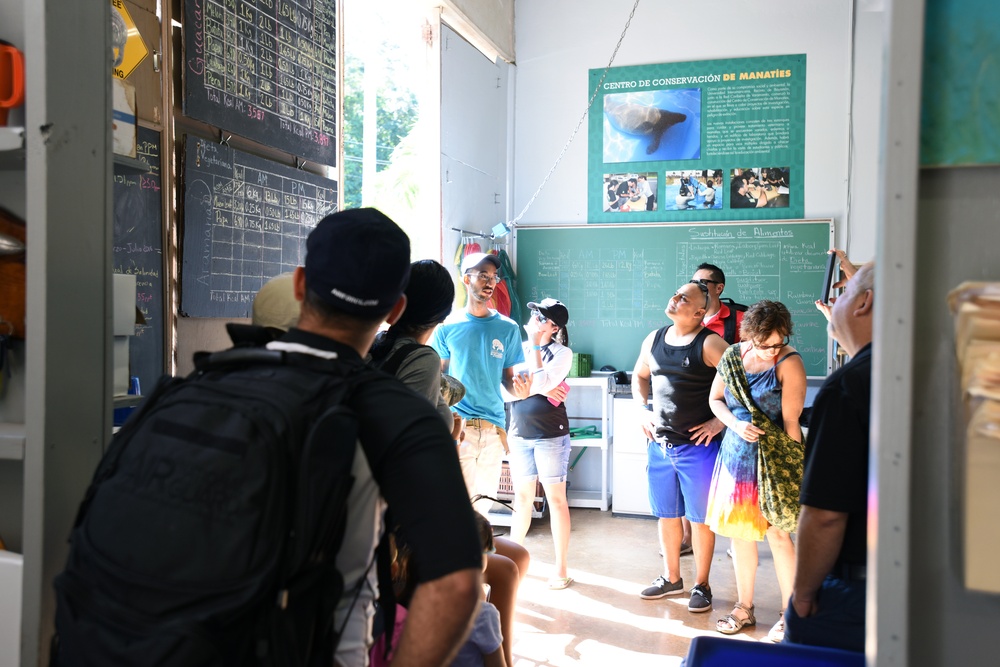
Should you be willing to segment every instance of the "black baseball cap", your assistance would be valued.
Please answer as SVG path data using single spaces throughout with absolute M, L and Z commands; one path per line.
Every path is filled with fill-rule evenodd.
M 356 315 L 369 316 L 388 313 L 396 303 L 407 285 L 410 273 L 410 244 L 408 236 L 389 218 L 375 208 L 361 208 L 342 211 L 326 216 L 308 236 L 305 266 L 306 285 L 322 299 L 339 310 Z
M 526 307 L 530 310 L 537 310 L 548 319 L 552 321 L 560 327 L 565 327 L 569 320 L 568 310 L 564 304 L 557 300 L 552 298 L 546 298 L 539 302 L 528 302 Z

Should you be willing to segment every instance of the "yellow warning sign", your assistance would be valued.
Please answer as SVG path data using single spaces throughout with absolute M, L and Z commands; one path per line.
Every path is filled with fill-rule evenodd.
M 121 80 L 127 78 L 148 54 L 148 50 L 134 22 L 127 9 L 124 0 L 111 0 L 111 21 L 112 43 L 113 75 Z

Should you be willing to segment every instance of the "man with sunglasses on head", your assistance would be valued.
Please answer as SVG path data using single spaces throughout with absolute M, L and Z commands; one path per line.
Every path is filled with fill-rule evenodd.
M 723 425 L 712 413 L 708 399 L 718 363 L 727 346 L 721 338 L 701 324 L 710 302 L 708 286 L 696 280 L 680 286 L 670 299 L 665 312 L 673 323 L 649 334 L 643 342 L 632 376 L 633 399 L 642 406 L 640 425 L 648 440 L 647 461 L 650 506 L 657 521 L 664 571 L 639 596 L 644 599 L 657 599 L 686 592 L 679 567 L 682 538 L 682 517 L 691 522 L 693 554 L 695 562 L 695 585 L 690 589 L 689 612 L 706 612 L 712 609 L 712 593 L 708 581 L 716 538 L 705 523 L 709 491 Z M 652 393 L 652 406 L 646 405 Z
M 499 485 L 503 456 L 507 450 L 504 402 L 500 391 L 501 383 L 509 392 L 514 393 L 514 365 L 524 362 L 519 324 L 488 307 L 499 279 L 500 261 L 495 254 L 473 253 L 466 256 L 461 263 L 462 280 L 468 291 L 468 300 L 465 310 L 455 313 L 437 328 L 430 343 L 441 357 L 442 371 L 458 379 L 466 387 L 466 394 L 454 408 L 464 421 L 464 436 L 458 444 L 459 459 L 469 495 L 495 496 Z M 492 504 L 492 500 L 482 499 L 475 504 L 476 509 L 485 516 Z
M 692 277 L 692 281 L 698 282 L 708 287 L 709 303 L 703 322 L 704 326 L 721 336 L 730 345 L 739 342 L 739 329 L 748 306 L 736 303 L 730 299 L 720 299 L 725 287 L 726 278 L 723 270 L 717 266 L 709 263 L 702 263 L 697 268 Z

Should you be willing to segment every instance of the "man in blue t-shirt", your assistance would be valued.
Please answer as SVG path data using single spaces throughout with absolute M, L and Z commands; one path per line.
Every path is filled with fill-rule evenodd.
M 442 359 L 442 371 L 455 377 L 464 384 L 467 393 L 454 408 L 464 420 L 464 438 L 458 443 L 461 468 L 470 497 L 479 494 L 495 496 L 499 485 L 503 455 L 507 452 L 504 403 L 500 388 L 502 383 L 508 392 L 513 392 L 514 379 L 513 366 L 524 361 L 519 327 L 516 322 L 487 307 L 499 278 L 500 259 L 494 254 L 474 253 L 464 257 L 461 265 L 462 279 L 467 288 L 468 302 L 465 310 L 453 315 L 437 328 L 431 343 Z M 486 515 L 492 501 L 484 500 L 476 503 L 476 509 Z

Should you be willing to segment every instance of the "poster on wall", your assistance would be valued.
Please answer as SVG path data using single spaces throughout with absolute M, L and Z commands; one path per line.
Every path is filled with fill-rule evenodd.
M 589 92 L 598 91 L 589 117 L 588 220 L 593 223 L 687 222 L 728 220 L 795 219 L 804 218 L 803 179 L 804 160 L 806 55 L 790 55 L 643 65 L 589 70 Z

